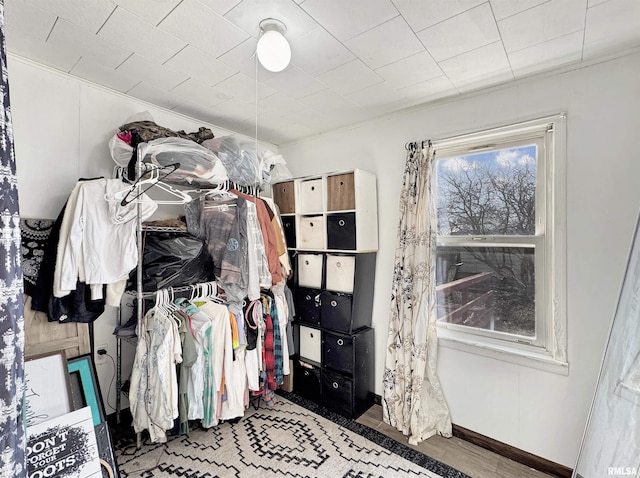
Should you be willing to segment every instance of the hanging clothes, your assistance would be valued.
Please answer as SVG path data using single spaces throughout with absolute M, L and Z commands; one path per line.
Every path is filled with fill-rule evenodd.
M 138 340 L 130 382 L 129 398 L 134 430 L 138 433 L 147 429 L 152 443 L 166 442 L 166 430 L 172 429 L 175 419 L 179 417 L 178 402 L 178 388 L 176 370 L 176 364 L 182 362 L 182 352 L 177 323 L 157 308 L 152 308 L 138 325 L 136 332 Z
M 132 202 L 124 205 L 118 202 L 105 200 L 106 196 L 112 196 L 127 185 L 119 179 L 102 179 L 78 182 L 70 195 L 61 225 L 56 260 L 53 290 L 54 297 L 64 297 L 74 290 L 78 279 L 91 285 L 93 299 L 102 299 L 102 285 L 107 284 L 107 305 L 118 306 L 129 274 L 136 267 L 138 260 L 138 252 L 136 242 L 137 204 Z M 157 209 L 157 205 L 143 194 L 141 208 L 142 220 L 146 220 Z
M 279 283 L 282 279 L 279 262 L 277 240 L 275 232 L 273 228 L 272 219 L 272 213 L 261 198 L 257 198 L 232 189 L 233 193 L 247 200 L 255 203 L 259 222 L 262 232 L 269 268 L 272 278 L 272 284 Z

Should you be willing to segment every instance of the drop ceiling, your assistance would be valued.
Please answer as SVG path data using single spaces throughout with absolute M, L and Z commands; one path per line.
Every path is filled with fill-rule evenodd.
M 503 83 L 545 71 L 578 64 L 640 47 L 640 0 L 188 0 L 5 0 L 6 43 L 9 52 L 123 93 L 221 127 L 253 136 L 257 119 L 259 139 L 280 145 L 418 105 Z M 284 72 L 270 73 L 256 63 L 254 53 L 261 20 L 270 16 L 285 22 L 293 60 Z

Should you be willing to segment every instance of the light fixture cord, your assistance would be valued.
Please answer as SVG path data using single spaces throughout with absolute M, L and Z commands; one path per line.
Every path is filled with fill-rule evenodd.
M 255 188 L 255 196 L 259 195 L 257 191 L 260 183 L 260 168 L 258 148 L 258 69 L 258 58 L 257 53 L 254 55 L 255 69 L 255 131 L 254 140 L 255 144 L 256 164 L 257 169 L 258 169 L 256 177 L 258 181 Z

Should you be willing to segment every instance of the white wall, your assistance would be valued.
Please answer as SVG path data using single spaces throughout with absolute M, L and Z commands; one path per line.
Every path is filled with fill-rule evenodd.
M 148 110 L 158 124 L 175 130 L 196 131 L 201 126 L 210 127 L 217 137 L 231 133 L 222 129 L 120 94 L 10 55 L 8 59 L 10 94 L 14 133 L 21 218 L 56 218 L 79 177 L 112 177 L 115 164 L 109 154 L 107 142 L 131 116 Z M 109 355 L 116 358 L 116 342 L 112 332 L 118 321 L 115 308 L 107 307 L 105 313 L 94 322 L 95 345 L 107 345 Z M 96 365 L 107 414 L 114 411 L 115 395 L 114 366 L 109 359 Z M 131 368 L 134 348 L 124 344 L 125 358 L 123 365 L 123 374 L 127 375 Z M 277 146 L 262 143 L 267 148 L 277 152 Z
M 567 193 L 568 333 L 569 375 L 563 376 L 451 349 L 440 347 L 438 369 L 454 423 L 564 465 L 574 467 L 606 340 L 618 298 L 640 202 L 640 163 L 636 138 L 640 129 L 640 54 L 552 76 L 534 79 L 374 121 L 293 144 L 281 146 L 280 150 L 295 176 L 355 168 L 374 172 L 378 179 L 379 233 L 380 245 L 377 264 L 373 325 L 376 331 L 376 393 L 381 395 L 391 283 L 398 214 L 397 208 L 405 157 L 404 145 L 407 141 L 441 138 L 565 111 L 567 115 Z

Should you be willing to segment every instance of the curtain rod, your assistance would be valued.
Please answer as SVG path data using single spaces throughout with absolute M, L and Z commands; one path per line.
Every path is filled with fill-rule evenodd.
M 420 143 L 423 149 L 426 142 L 428 146 L 441 147 L 447 142 L 473 138 L 478 137 L 490 137 L 501 133 L 505 131 L 516 132 L 519 130 L 536 129 L 541 127 L 547 124 L 547 129 L 552 128 L 554 122 L 562 121 L 566 121 L 566 112 L 561 112 L 557 114 L 512 124 L 506 126 L 502 126 L 460 134 L 433 140 L 429 139 L 420 141 L 413 141 L 405 143 L 405 149 L 417 148 Z

